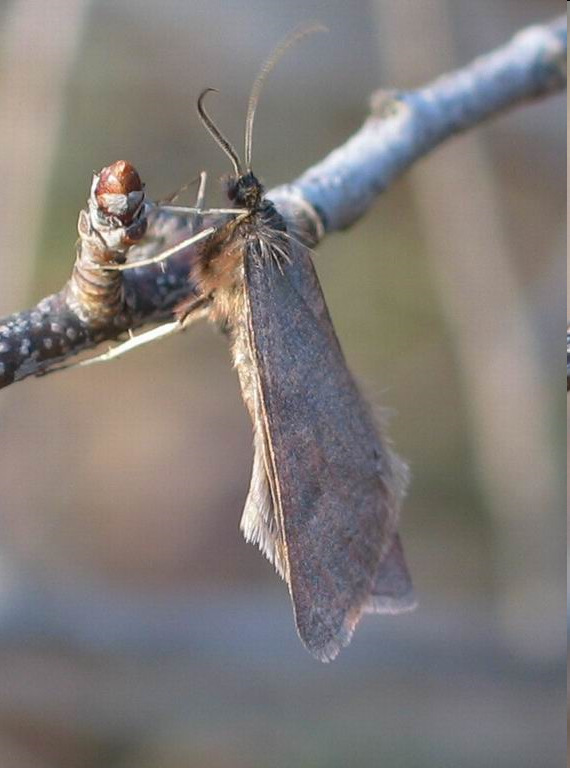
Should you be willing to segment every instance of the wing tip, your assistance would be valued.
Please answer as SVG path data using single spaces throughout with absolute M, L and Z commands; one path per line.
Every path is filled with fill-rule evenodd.
M 323 645 L 313 645 L 299 633 L 302 643 L 312 656 L 323 663 L 329 663 L 337 657 L 342 649 L 350 645 L 355 629 L 363 614 L 372 613 L 393 615 L 410 612 L 417 608 L 418 602 L 412 589 L 408 594 L 399 597 L 377 596 L 370 596 L 364 602 L 356 618 L 346 617 L 339 631 Z
M 300 634 L 303 644 L 312 656 L 323 663 L 329 663 L 335 659 L 343 648 L 349 645 L 352 638 L 357 621 L 352 624 L 346 619 L 339 631 L 323 645 L 318 646 L 309 644 Z
M 397 533 L 387 556 L 381 561 L 376 574 L 372 590 L 361 598 L 358 603 L 347 611 L 338 630 L 330 634 L 330 622 L 328 626 L 328 637 L 323 638 L 321 633 L 314 633 L 312 637 L 302 631 L 302 627 L 297 624 L 299 635 L 306 648 L 314 657 L 323 662 L 330 662 L 350 643 L 353 633 L 363 614 L 372 613 L 393 615 L 413 611 L 418 604 L 405 560 L 400 538 Z
M 416 609 L 419 604 L 413 589 L 410 589 L 406 594 L 397 596 L 398 597 L 385 595 L 379 596 L 374 595 L 368 598 L 363 607 L 363 613 L 389 614 L 392 615 L 403 613 L 410 612 Z

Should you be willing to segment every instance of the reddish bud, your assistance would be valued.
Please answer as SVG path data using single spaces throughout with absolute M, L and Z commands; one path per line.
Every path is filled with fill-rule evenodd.
M 128 226 L 137 214 L 144 197 L 144 186 L 136 169 L 129 163 L 125 161 L 118 161 L 103 169 L 100 174 L 94 191 L 96 204 L 100 211 L 107 216 L 113 217 Z
M 143 191 L 143 186 L 140 177 L 136 169 L 131 164 L 126 161 L 120 160 L 105 168 L 101 171 L 95 193 L 99 202 L 100 195 L 113 194 L 118 194 L 127 195 L 131 192 L 136 191 Z

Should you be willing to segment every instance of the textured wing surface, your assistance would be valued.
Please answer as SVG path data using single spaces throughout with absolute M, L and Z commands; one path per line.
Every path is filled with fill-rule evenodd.
M 291 592 L 299 635 L 312 654 L 324 660 L 332 659 L 349 640 L 362 611 L 402 611 L 412 606 L 411 585 L 396 532 L 398 512 L 407 479 L 406 469 L 380 437 L 377 426 L 345 363 L 309 253 L 295 242 L 288 244 L 287 261 L 277 254 L 267 259 L 268 244 L 255 241 L 249 243 L 245 259 L 245 287 L 251 354 L 257 373 L 263 438 L 256 449 L 265 453 L 255 461 L 266 468 L 273 503 L 274 527 L 282 553 L 282 568 Z

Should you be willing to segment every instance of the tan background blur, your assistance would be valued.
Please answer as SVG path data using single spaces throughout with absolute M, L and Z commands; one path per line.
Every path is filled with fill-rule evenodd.
M 563 756 L 565 639 L 563 399 L 558 368 L 564 307 L 563 250 L 565 229 L 564 96 L 512 112 L 441 148 L 390 189 L 357 227 L 326 239 L 315 260 L 346 356 L 372 402 L 390 408 L 393 441 L 412 466 L 413 482 L 403 515 L 403 535 L 421 606 L 413 616 L 364 619 L 351 645 L 332 666 L 319 666 L 297 641 L 287 591 L 259 552 L 243 542 L 238 526 L 251 466 L 251 432 L 224 340 L 207 325 L 104 366 L 27 381 L 0 392 L 0 765 L 4 768 L 175 768 L 441 766 L 558 767 Z M 220 199 L 215 180 L 228 164 L 200 126 L 193 106 L 200 89 L 214 85 L 222 92 L 212 110 L 239 147 L 249 87 L 262 60 L 283 35 L 303 20 L 318 19 L 330 29 L 294 49 L 270 76 L 257 116 L 253 165 L 269 186 L 290 180 L 346 139 L 365 118 L 370 92 L 379 87 L 414 87 L 501 44 L 522 26 L 549 19 L 561 10 L 553 0 L 351 2 L 304 0 L 179 1 L 3 0 L 0 11 L 0 316 L 22 309 L 63 285 L 72 264 L 77 213 L 87 199 L 92 171 L 122 157 L 137 165 L 151 197 L 163 197 L 207 167 L 212 203 Z

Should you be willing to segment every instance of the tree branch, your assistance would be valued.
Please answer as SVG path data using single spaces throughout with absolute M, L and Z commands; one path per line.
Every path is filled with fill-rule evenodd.
M 508 108 L 558 92 L 566 85 L 567 26 L 565 16 L 551 22 L 523 30 L 504 46 L 414 92 L 379 92 L 372 98 L 372 114 L 356 134 L 293 183 L 278 188 L 268 194 L 299 231 L 316 222 L 306 212 L 317 212 L 323 227 L 304 237 L 314 245 L 324 234 L 349 227 L 368 210 L 374 199 L 411 165 L 449 137 L 470 128 Z M 195 291 L 188 279 L 189 268 L 197 249 L 190 247 L 169 261 L 163 269 L 158 264 L 121 273 L 121 304 L 112 314 L 103 298 L 98 305 L 77 283 L 77 274 L 87 274 L 96 281 L 104 274 L 91 268 L 105 262 L 104 254 L 93 254 L 92 230 L 97 230 L 98 221 L 90 220 L 90 231 L 81 240 L 74 272 L 62 291 L 44 299 L 32 309 L 0 319 L 0 388 L 30 375 L 39 375 L 75 354 L 149 323 L 171 318 L 174 306 Z M 189 236 L 197 222 L 154 208 L 148 224 L 148 241 L 129 249 L 129 258 L 145 257 Z

